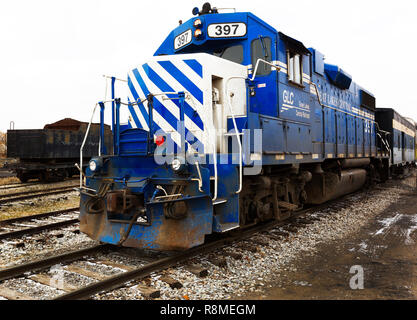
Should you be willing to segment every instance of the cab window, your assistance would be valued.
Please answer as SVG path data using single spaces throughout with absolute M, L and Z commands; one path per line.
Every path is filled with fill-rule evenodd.
M 272 61 L 271 50 L 271 39 L 267 37 L 260 37 L 257 39 L 253 40 L 251 46 L 252 68 L 254 69 L 259 58 L 260 59 L 270 62 Z M 256 76 L 265 76 L 271 74 L 271 66 L 264 63 L 260 62 L 257 72 Z
M 233 46 L 227 47 L 215 50 L 213 53 L 213 55 L 240 64 L 242 64 L 244 55 L 243 45 L 235 45 Z
M 289 81 L 299 85 L 303 85 L 303 55 L 300 54 L 295 52 L 289 51 L 287 51 L 288 76 Z

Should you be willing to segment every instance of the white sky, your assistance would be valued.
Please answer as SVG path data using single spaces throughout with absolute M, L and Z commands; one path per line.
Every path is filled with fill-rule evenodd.
M 152 55 L 172 29 L 176 27 L 180 19 L 185 21 L 192 17 L 191 11 L 194 6 L 201 7 L 205 1 L 119 0 L 54 0 L 16 0 L 12 1 L 0 0 L 0 131 L 8 130 L 10 121 L 15 121 L 17 129 L 38 128 L 66 117 L 88 121 L 95 103 L 104 98 L 105 86 L 103 74 L 126 78 L 127 71 L 146 61 Z M 393 107 L 403 115 L 417 120 L 417 97 L 414 80 L 417 76 L 417 34 L 416 1 L 408 0 L 313 0 L 282 1 L 250 0 L 212 0 L 212 6 L 220 8 L 233 7 L 242 12 L 250 11 L 280 31 L 303 42 L 308 47 L 314 47 L 326 55 L 326 62 L 336 64 L 353 76 L 353 80 L 374 94 L 379 107 Z

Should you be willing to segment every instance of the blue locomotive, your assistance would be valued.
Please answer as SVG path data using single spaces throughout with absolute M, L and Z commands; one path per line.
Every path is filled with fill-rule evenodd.
M 184 250 L 204 243 L 206 235 L 226 232 L 244 226 L 274 219 L 283 220 L 307 204 L 319 204 L 359 189 L 367 183 L 387 179 L 389 175 L 391 150 L 387 130 L 382 130 L 375 121 L 375 96 L 352 81 L 352 77 L 338 66 L 326 64 L 322 53 L 280 32 L 251 13 L 224 13 L 206 3 L 201 10 L 193 9 L 195 17 L 175 28 L 148 61 L 129 72 L 126 81 L 131 94 L 125 102 L 116 97 L 112 78 L 112 102 L 113 154 L 106 154 L 103 147 L 100 156 L 91 160 L 81 185 L 80 229 L 90 237 L 105 243 L 156 250 Z M 120 108 L 129 109 L 129 127 L 120 125 Z M 99 102 L 103 127 L 105 102 Z

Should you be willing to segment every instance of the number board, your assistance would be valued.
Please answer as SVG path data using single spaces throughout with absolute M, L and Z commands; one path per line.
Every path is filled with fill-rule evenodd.
M 208 36 L 212 38 L 238 37 L 242 37 L 246 35 L 247 31 L 247 27 L 245 23 L 220 23 L 218 24 L 212 24 L 208 26 Z
M 186 31 L 177 36 L 174 41 L 174 49 L 177 50 L 180 48 L 181 48 L 188 44 L 192 41 L 192 33 L 191 29 L 190 29 Z

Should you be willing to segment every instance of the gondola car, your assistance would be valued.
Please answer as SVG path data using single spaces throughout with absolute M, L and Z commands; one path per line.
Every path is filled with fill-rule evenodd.
M 16 163 L 10 163 L 6 167 L 14 172 L 19 179 L 23 182 L 33 179 L 38 179 L 44 182 L 58 181 L 71 176 L 79 174 L 79 170 L 75 167 L 75 163 L 80 162 L 80 148 L 85 135 L 88 123 L 82 122 L 72 119 L 67 118 L 51 124 L 45 125 L 44 129 L 18 130 L 8 130 L 7 135 L 7 156 L 10 158 L 17 158 L 20 160 Z M 85 162 L 93 157 L 98 155 L 98 149 L 100 136 L 99 133 L 100 124 L 92 124 L 89 137 L 86 143 L 84 152 Z M 104 140 L 109 152 L 112 152 L 112 134 L 109 126 L 105 126 Z

